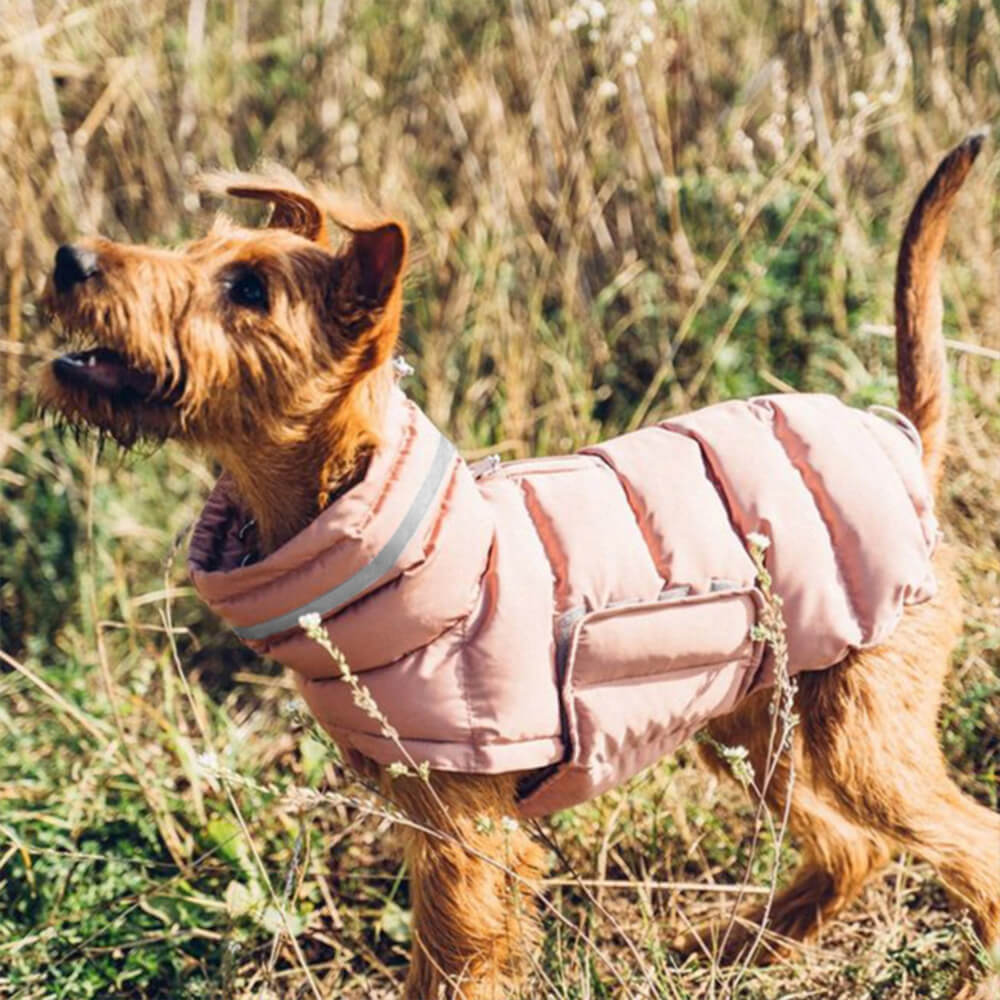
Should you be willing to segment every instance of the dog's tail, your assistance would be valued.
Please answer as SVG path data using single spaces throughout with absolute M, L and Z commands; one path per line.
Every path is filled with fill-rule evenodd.
M 944 158 L 918 198 L 904 233 L 898 257 L 895 296 L 897 366 L 900 408 L 918 429 L 922 441 L 924 467 L 932 487 L 936 487 L 940 476 L 945 446 L 949 391 L 942 326 L 942 306 L 938 269 L 938 262 L 956 196 L 981 148 L 986 132 L 977 132 L 970 135 Z

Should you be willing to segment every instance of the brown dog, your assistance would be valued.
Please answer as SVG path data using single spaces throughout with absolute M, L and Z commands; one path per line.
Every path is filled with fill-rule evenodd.
M 88 338 L 85 350 L 61 356 L 43 373 L 42 402 L 71 422 L 92 425 L 127 446 L 142 437 L 176 438 L 206 451 L 224 467 L 255 521 L 262 555 L 290 540 L 363 476 L 379 437 L 378 415 L 393 378 L 391 365 L 400 317 L 406 234 L 400 223 L 355 217 L 286 183 L 243 177 L 228 183 L 229 194 L 274 204 L 270 228 L 252 231 L 219 221 L 209 235 L 174 253 L 98 240 L 58 249 L 50 299 L 52 311 L 71 335 Z M 931 863 L 988 948 L 1000 946 L 1000 819 L 962 794 L 950 780 L 935 734 L 943 680 L 960 623 L 959 599 L 943 548 L 935 558 L 940 589 L 934 599 L 908 609 L 889 643 L 800 678 L 796 706 L 801 722 L 765 793 L 771 809 L 788 814 L 806 856 L 792 883 L 774 899 L 767 927 L 791 942 L 804 940 L 845 905 L 896 850 L 905 849 Z M 410 999 L 499 997 L 518 980 L 533 937 L 531 882 L 539 873 L 541 852 L 522 830 L 503 821 L 516 812 L 517 774 L 489 776 L 434 773 L 429 782 L 410 776 L 381 780 L 387 793 L 428 832 L 407 832 L 416 942 L 406 992 Z M 944 450 L 947 392 L 936 268 L 952 203 L 982 143 L 973 136 L 949 154 L 919 199 L 902 242 L 896 296 L 900 407 L 921 432 L 927 478 L 937 484 Z M 709 725 L 710 746 L 746 746 L 755 774 L 764 774 L 769 759 L 770 693 L 761 691 Z M 345 246 L 333 250 L 325 228 L 328 213 L 350 233 Z M 727 938 L 726 952 L 736 952 L 754 933 L 738 929 Z M 729 767 L 709 748 L 705 758 L 721 772 Z

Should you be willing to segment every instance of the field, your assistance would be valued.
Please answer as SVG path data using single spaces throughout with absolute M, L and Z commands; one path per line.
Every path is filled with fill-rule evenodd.
M 894 253 L 914 195 L 948 146 L 1000 115 L 1000 6 L 989 0 L 899 6 L 889 1 L 562 3 L 557 0 L 235 1 L 9 0 L 0 19 L 0 786 L 0 999 L 397 997 L 409 938 L 408 887 L 393 810 L 354 780 L 295 702 L 289 679 L 242 648 L 199 603 L 185 575 L 186 533 L 218 472 L 173 446 L 122 453 L 86 437 L 62 437 L 33 407 L 33 372 L 55 346 L 37 305 L 55 247 L 83 231 L 168 245 L 201 232 L 221 205 L 195 186 L 201 168 L 248 168 L 268 159 L 396 210 L 410 223 L 414 247 L 401 349 L 416 370 L 407 387 L 470 457 L 563 452 L 651 419 L 729 397 L 793 389 L 831 392 L 854 404 L 895 402 L 891 324 Z M 952 998 L 992 974 L 988 957 L 969 949 L 969 931 L 923 865 L 903 856 L 793 964 L 720 967 L 708 955 L 681 964 L 667 945 L 685 921 L 733 907 L 742 880 L 758 893 L 790 871 L 797 853 L 787 838 L 751 849 L 752 813 L 737 785 L 708 777 L 689 746 L 621 789 L 537 828 L 552 856 L 545 938 L 526 998 Z M 1000 789 L 1000 151 L 991 137 L 958 203 L 942 271 L 954 406 L 941 514 L 960 551 L 966 617 L 940 733 L 962 788 L 996 810 Z

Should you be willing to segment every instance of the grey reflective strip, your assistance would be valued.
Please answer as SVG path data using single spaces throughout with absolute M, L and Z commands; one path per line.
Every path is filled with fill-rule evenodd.
M 418 491 L 411 506 L 390 538 L 372 561 L 340 584 L 298 608 L 258 624 L 233 628 L 237 635 L 244 639 L 260 640 L 289 629 L 297 625 L 300 616 L 309 613 L 318 613 L 323 616 L 347 604 L 380 580 L 392 567 L 416 533 L 449 469 L 454 452 L 452 444 L 442 435 L 440 439 L 427 476 Z

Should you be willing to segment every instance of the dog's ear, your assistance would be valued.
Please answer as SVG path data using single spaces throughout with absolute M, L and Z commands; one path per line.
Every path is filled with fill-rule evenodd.
M 210 172 L 199 176 L 199 188 L 216 195 L 228 195 L 233 197 L 270 203 L 274 207 L 267 227 L 286 229 L 310 240 L 326 244 L 328 240 L 325 212 L 318 202 L 305 191 L 294 176 L 275 167 L 270 170 L 275 176 L 220 172 Z
M 345 231 L 350 239 L 345 251 L 349 265 L 348 274 L 352 282 L 355 304 L 371 309 L 381 308 L 387 304 L 402 275 L 405 265 L 409 240 L 407 228 L 402 222 L 371 207 L 358 197 L 325 189 L 323 203 L 330 218 L 336 226 Z
M 226 192 L 233 197 L 266 201 L 273 205 L 273 210 L 267 227 L 286 229 L 315 242 L 327 243 L 327 232 L 324 212 L 318 204 L 305 192 L 285 187 L 276 186 L 262 180 L 236 183 L 227 185 Z
M 405 262 L 408 239 L 405 227 L 400 222 L 391 221 L 369 228 L 352 230 L 349 254 L 353 265 L 349 272 L 354 285 L 355 302 L 365 308 L 376 309 L 384 307 L 388 302 L 401 277 Z

